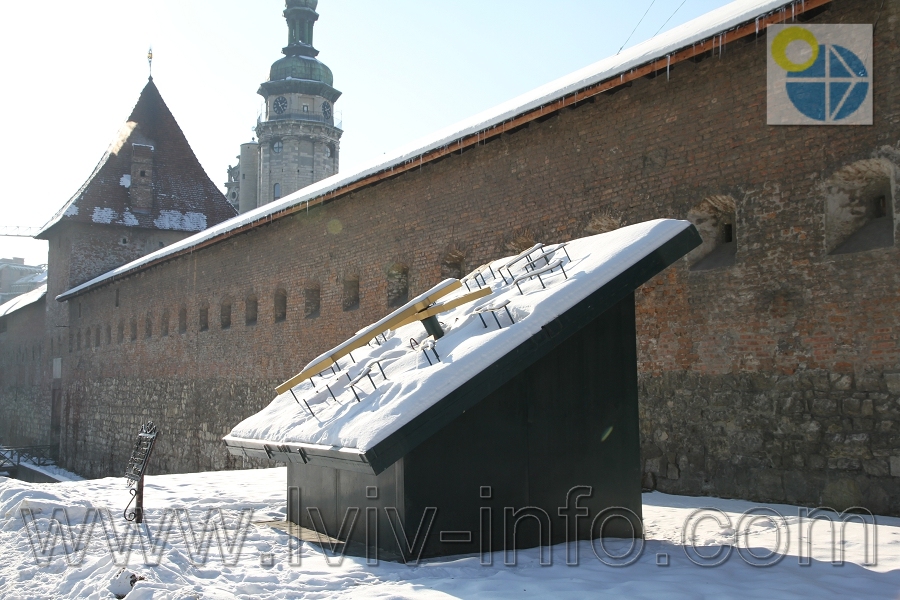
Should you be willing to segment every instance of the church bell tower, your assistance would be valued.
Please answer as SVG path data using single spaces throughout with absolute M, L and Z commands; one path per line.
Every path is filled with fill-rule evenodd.
M 313 28 L 319 16 L 315 11 L 319 0 L 287 0 L 284 14 L 288 28 L 288 45 L 281 50 L 285 56 L 272 64 L 268 81 L 261 84 L 258 92 L 265 100 L 265 115 L 257 122 L 258 147 L 241 149 L 239 183 L 236 187 L 239 194 L 239 209 L 241 213 L 274 201 L 338 172 L 339 160 L 339 142 L 342 131 L 335 122 L 334 104 L 342 94 L 333 87 L 332 71 L 316 58 L 318 52 L 313 46 Z M 248 185 L 247 178 L 256 180 L 256 185 Z

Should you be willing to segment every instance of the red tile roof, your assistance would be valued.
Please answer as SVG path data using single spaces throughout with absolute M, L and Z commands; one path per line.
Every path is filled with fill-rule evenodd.
M 203 169 L 151 78 L 144 88 L 131 115 L 91 175 L 78 191 L 44 227 L 36 237 L 44 238 L 50 229 L 61 222 L 75 222 L 113 224 L 155 229 L 190 231 L 200 231 L 235 216 L 236 212 Z M 147 153 L 152 156 L 151 179 L 152 205 L 142 210 L 140 200 L 131 192 L 132 156 L 143 164 Z

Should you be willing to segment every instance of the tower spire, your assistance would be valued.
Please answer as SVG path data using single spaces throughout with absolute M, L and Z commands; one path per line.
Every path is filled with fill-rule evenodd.
M 153 58 L 152 45 L 148 50 L 147 57 L 148 61 L 149 75 L 149 80 L 153 81 L 152 80 L 152 62 Z
M 313 46 L 313 27 L 320 16 L 315 11 L 319 0 L 286 0 L 286 7 L 283 14 L 288 26 L 288 45 L 281 51 L 288 56 L 315 56 L 319 53 Z

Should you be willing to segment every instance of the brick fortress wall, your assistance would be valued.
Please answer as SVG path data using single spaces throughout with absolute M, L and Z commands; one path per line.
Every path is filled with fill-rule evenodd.
M 675 65 L 670 74 L 644 80 L 466 151 L 296 215 L 282 219 L 71 300 L 68 313 L 73 331 L 112 331 L 110 338 L 73 351 L 65 369 L 64 452 L 70 467 L 89 476 L 120 474 L 139 422 L 152 417 L 165 433 L 155 454 L 159 469 L 172 472 L 237 466 L 218 439 L 273 398 L 273 385 L 293 374 L 309 360 L 388 311 L 388 280 L 405 271 L 411 296 L 453 273 L 460 258 L 470 269 L 534 239 L 550 242 L 575 238 L 611 226 L 661 217 L 693 218 L 703 233 L 711 222 L 730 220 L 737 251 L 718 268 L 691 271 L 701 256 L 685 258 L 639 291 L 637 303 L 645 484 L 664 491 L 843 506 L 862 504 L 876 512 L 900 514 L 900 316 L 900 266 L 896 245 L 834 256 L 834 216 L 854 174 L 881 172 L 899 199 L 895 170 L 900 167 L 900 36 L 897 5 L 838 1 L 813 22 L 878 23 L 875 39 L 875 125 L 854 127 L 770 127 L 766 125 L 765 39 L 728 44 L 724 55 Z M 888 200 L 896 227 L 897 207 Z

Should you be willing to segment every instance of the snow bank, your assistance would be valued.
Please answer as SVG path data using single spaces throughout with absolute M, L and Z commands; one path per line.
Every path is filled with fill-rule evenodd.
M 0 546 L 4 553 L 0 568 L 0 596 L 6 600 L 41 598 L 101 600 L 124 590 L 129 600 L 182 598 L 195 600 L 224 599 L 260 600 L 310 598 L 493 598 L 519 600 L 524 597 L 675 599 L 759 598 L 773 600 L 815 597 L 819 600 L 854 598 L 896 599 L 900 584 L 900 518 L 877 517 L 876 530 L 869 524 L 869 538 L 877 530 L 877 557 L 864 558 L 865 531 L 861 523 L 851 522 L 844 527 L 844 566 L 832 565 L 830 536 L 826 527 L 814 531 L 810 566 L 801 566 L 799 507 L 780 505 L 761 507 L 745 501 L 644 494 L 645 543 L 629 554 L 630 541 L 608 540 L 555 546 L 544 552 L 553 565 L 540 566 L 538 549 L 519 551 L 504 564 L 503 552 L 487 556 L 492 564 L 485 566 L 478 555 L 429 560 L 414 566 L 350 557 L 339 559 L 262 522 L 284 518 L 284 468 L 147 477 L 145 490 L 148 532 L 159 536 L 162 511 L 177 508 L 190 515 L 192 526 L 183 529 L 200 534 L 207 509 L 223 509 L 224 520 L 209 538 L 211 545 L 205 559 L 176 522 L 156 555 L 147 543 L 148 562 L 136 540 L 129 555 L 121 512 L 128 497 L 124 477 L 56 484 L 30 484 L 0 477 Z M 69 515 L 73 526 L 62 531 L 77 535 L 85 507 L 109 507 L 110 522 L 95 526 L 80 557 L 71 547 L 68 564 L 63 534 L 51 542 L 48 535 L 53 507 L 82 507 Z M 776 549 L 772 567 L 752 567 L 745 558 L 750 550 L 761 557 Z M 13 510 L 25 502 L 44 511 L 26 519 Z M 780 514 L 784 519 L 741 520 L 750 511 Z M 697 514 L 708 517 L 694 531 L 694 544 L 683 538 Z M 718 558 L 719 567 L 698 566 L 695 553 Z M 607 566 L 614 553 L 630 556 L 628 566 Z M 240 511 L 245 507 L 253 512 L 240 538 Z M 107 545 L 114 529 L 124 547 Z M 42 553 L 38 536 L 48 543 Z M 132 574 L 137 582 L 129 591 Z

